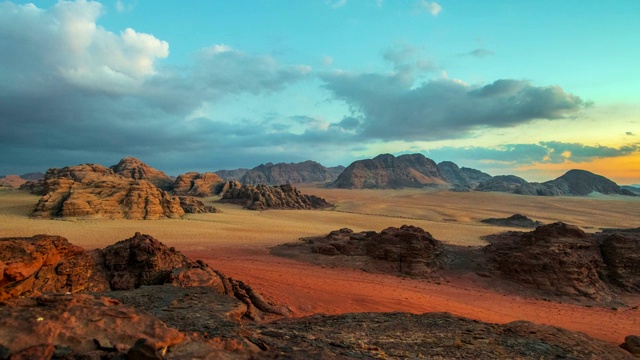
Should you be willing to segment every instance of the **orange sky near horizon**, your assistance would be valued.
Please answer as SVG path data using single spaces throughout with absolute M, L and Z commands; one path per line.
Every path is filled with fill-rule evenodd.
M 624 156 L 604 158 L 598 158 L 588 162 L 574 162 L 568 160 L 562 163 L 538 163 L 531 165 L 517 167 L 516 172 L 524 173 L 533 178 L 539 178 L 551 180 L 560 176 L 570 169 L 578 169 L 585 170 L 604 176 L 621 185 L 640 184 L 640 151 Z

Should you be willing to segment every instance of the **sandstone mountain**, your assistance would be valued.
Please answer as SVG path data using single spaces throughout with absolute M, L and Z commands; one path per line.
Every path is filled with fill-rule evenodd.
M 337 177 L 336 173 L 340 172 L 344 167 L 328 168 L 312 160 L 299 163 L 279 163 L 275 164 L 269 163 L 260 165 L 246 172 L 239 180 L 244 185 L 254 185 L 262 184 L 269 185 L 292 184 L 314 183 L 319 182 L 323 183 L 334 181 Z
M 312 195 L 304 194 L 291 185 L 287 184 L 276 186 L 259 185 L 255 186 L 249 185 L 240 185 L 235 182 L 230 182 L 222 187 L 228 189 L 223 192 L 221 201 L 241 204 L 246 208 L 252 210 L 283 209 L 299 209 L 303 210 L 328 208 L 334 206 L 321 198 Z
M 438 165 L 447 181 L 454 186 L 451 189 L 459 191 L 465 191 L 472 190 L 478 187 L 478 185 L 492 179 L 492 176 L 478 170 L 464 167 L 460 168 L 457 164 L 449 161 L 442 161 Z
M 177 177 L 173 186 L 173 194 L 181 196 L 187 196 L 205 197 L 215 195 L 217 187 L 225 181 L 221 177 L 214 173 L 208 172 L 204 173 L 188 172 Z
M 171 190 L 173 185 L 173 180 L 163 172 L 153 168 L 133 157 L 126 157 L 121 159 L 119 163 L 110 167 L 115 173 L 124 177 L 136 180 L 146 180 L 148 181 L 160 189 L 167 191 Z
M 242 178 L 246 172 L 250 170 L 251 169 L 243 168 L 237 168 L 239 169 L 229 170 L 221 170 L 215 171 L 216 174 L 225 181 L 238 180 Z
M 17 189 L 27 182 L 27 180 L 23 179 L 20 177 L 16 175 L 8 175 L 0 179 L 0 189 L 4 188 L 9 189 Z
M 354 162 L 350 165 L 341 173 L 332 186 L 338 188 L 361 189 L 415 187 L 434 186 L 446 186 L 448 183 L 442 171 L 433 160 L 427 158 L 420 154 L 409 154 L 396 157 L 390 154 L 382 154 L 372 159 L 360 160 Z
M 151 219 L 176 218 L 184 215 L 184 211 L 180 206 L 179 199 L 156 187 L 145 180 L 136 180 L 115 174 L 111 169 L 95 164 L 85 164 L 71 167 L 49 169 L 42 180 L 33 188 L 33 192 L 42 195 L 33 213 L 34 217 L 50 218 L 55 217 L 96 217 L 112 219 L 124 218 L 129 219 Z

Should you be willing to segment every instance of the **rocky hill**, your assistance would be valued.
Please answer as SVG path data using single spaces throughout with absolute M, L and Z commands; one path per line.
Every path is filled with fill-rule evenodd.
M 299 209 L 303 210 L 328 208 L 334 206 L 323 199 L 313 195 L 304 194 L 291 185 L 287 184 L 276 186 L 259 185 L 255 186 L 249 185 L 241 185 L 236 182 L 229 182 L 222 186 L 222 197 L 221 201 L 240 204 L 244 207 L 251 210 L 284 209 Z
M 246 172 L 239 180 L 243 185 L 257 185 L 262 184 L 269 185 L 292 184 L 314 183 L 318 182 L 322 183 L 334 181 L 337 177 L 336 173 L 342 168 L 327 168 L 317 162 L 311 161 L 306 161 L 299 163 L 279 163 L 275 164 L 269 163 L 260 165 Z
M 126 157 L 121 159 L 119 163 L 110 167 L 115 173 L 124 177 L 136 180 L 146 180 L 148 181 L 160 189 L 167 191 L 171 190 L 173 186 L 173 180 L 163 172 L 153 168 L 133 157 Z
M 59 217 L 96 217 L 112 219 L 124 218 L 129 219 L 151 219 L 176 218 L 184 215 L 184 211 L 181 207 L 179 199 L 156 187 L 145 180 L 136 180 L 115 174 L 113 170 L 96 164 L 85 164 L 71 167 L 49 169 L 42 180 L 33 189 L 34 193 L 42 195 L 33 212 L 34 217 L 48 218 Z
M 478 170 L 464 167 L 460 168 L 457 164 L 449 161 L 444 161 L 437 164 L 447 181 L 453 185 L 452 190 L 465 191 L 472 190 L 478 187 L 478 185 L 492 179 L 492 176 Z
M 420 154 L 413 154 L 403 155 L 396 157 L 390 154 L 383 154 L 371 159 L 361 160 L 353 162 L 340 174 L 332 186 L 337 188 L 360 189 L 389 188 L 415 187 L 434 186 L 446 186 L 448 183 L 442 171 L 434 161 L 425 157 Z
M 0 190 L 1 188 L 12 189 L 17 189 L 21 186 L 27 182 L 27 180 L 23 179 L 20 177 L 16 175 L 8 175 L 1 178 L 0 179 Z
M 239 169 L 229 170 L 221 170 L 215 171 L 215 175 L 216 174 L 225 181 L 238 180 L 242 178 L 246 172 L 250 170 L 251 169 L 243 168 L 237 168 Z
M 205 197 L 215 195 L 217 187 L 225 181 L 215 173 L 208 172 L 204 173 L 188 172 L 177 177 L 173 185 L 173 194 L 181 196 L 187 196 Z

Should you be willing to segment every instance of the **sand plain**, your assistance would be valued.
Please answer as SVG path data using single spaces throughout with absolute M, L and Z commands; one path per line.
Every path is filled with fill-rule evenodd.
M 608 227 L 640 227 L 640 198 L 616 196 L 558 197 L 537 197 L 495 193 L 460 193 L 427 189 L 381 190 L 353 190 L 329 189 L 307 185 L 298 187 L 301 191 L 323 197 L 336 205 L 336 209 L 319 211 L 291 211 L 287 210 L 249 211 L 235 205 L 215 203 L 216 197 L 208 198 L 204 201 L 219 208 L 222 214 L 189 214 L 182 219 L 160 220 L 111 220 L 77 219 L 51 220 L 32 219 L 28 217 L 39 197 L 20 191 L 0 191 L 0 237 L 31 236 L 37 234 L 60 235 L 87 249 L 100 248 L 129 237 L 138 231 L 153 236 L 169 246 L 174 246 L 193 258 L 202 259 L 229 276 L 244 280 L 273 300 L 288 305 L 300 316 L 319 312 L 333 314 L 361 311 L 408 311 L 413 312 L 444 311 L 488 322 L 505 322 L 522 319 L 578 330 L 613 343 L 620 343 L 627 334 L 640 333 L 640 310 L 631 308 L 640 304 L 637 298 L 628 299 L 629 306 L 616 309 L 580 306 L 527 298 L 497 292 L 478 286 L 471 277 L 441 284 L 359 271 L 315 266 L 269 255 L 269 247 L 294 241 L 301 237 L 320 235 L 345 227 L 358 231 L 369 230 L 379 231 L 387 227 L 408 224 L 422 227 L 436 238 L 448 243 L 460 245 L 484 245 L 481 236 L 501 232 L 509 229 L 482 224 L 479 220 L 490 217 L 504 217 L 519 213 L 543 222 L 562 221 L 579 226 L 589 232 Z

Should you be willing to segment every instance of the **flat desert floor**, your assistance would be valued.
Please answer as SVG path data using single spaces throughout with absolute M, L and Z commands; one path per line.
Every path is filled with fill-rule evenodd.
M 51 234 L 65 236 L 71 242 L 89 249 L 101 248 L 140 232 L 148 234 L 196 259 L 202 259 L 231 277 L 243 280 L 275 302 L 288 305 L 299 316 L 317 313 L 337 314 L 351 312 L 406 311 L 416 313 L 443 311 L 488 322 L 507 322 L 517 320 L 527 320 L 584 332 L 619 345 L 627 334 L 640 332 L 640 320 L 639 299 L 630 299 L 629 306 L 616 309 L 581 306 L 521 297 L 489 290 L 475 283 L 473 275 L 448 282 L 438 283 L 345 269 L 316 266 L 270 255 L 269 247 L 295 241 L 301 237 L 322 235 L 334 230 L 347 227 L 355 231 L 372 230 L 379 231 L 387 227 L 408 224 L 421 227 L 446 243 L 461 245 L 484 245 L 481 236 L 505 231 L 509 228 L 485 225 L 479 220 L 491 217 L 505 217 L 518 213 L 546 223 L 562 221 L 579 226 L 589 233 L 604 228 L 627 228 L 640 226 L 640 198 L 604 196 L 582 197 L 535 197 L 496 193 L 461 193 L 420 189 L 390 190 L 353 190 L 327 189 L 309 186 L 299 188 L 302 192 L 320 196 L 337 205 L 334 210 L 314 211 L 293 211 L 285 210 L 255 211 L 244 210 L 235 205 L 214 203 L 215 198 L 204 199 L 223 212 L 216 214 L 190 214 L 181 219 L 149 221 L 131 220 L 86 220 L 78 219 L 50 220 L 30 219 L 29 215 L 39 197 L 20 191 L 0 191 L 0 237 L 31 236 L 37 234 Z

